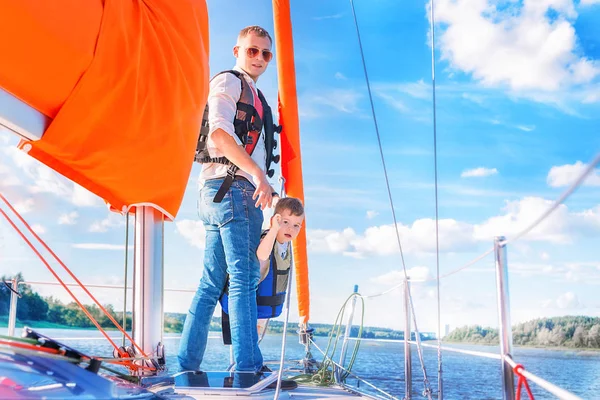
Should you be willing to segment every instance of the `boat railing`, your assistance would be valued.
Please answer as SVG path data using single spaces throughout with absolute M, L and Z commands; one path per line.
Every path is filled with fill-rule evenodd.
M 510 392 L 505 390 L 505 399 L 514 399 L 514 383 L 510 386 L 510 382 L 514 382 L 514 377 L 515 372 L 534 383 L 545 390 L 561 399 L 574 400 L 581 398 L 559 387 L 524 369 L 522 365 L 516 363 L 512 357 L 512 339 L 509 339 L 510 343 L 508 348 L 503 348 L 500 354 L 442 346 L 440 350 L 479 357 L 502 360 L 503 369 L 503 387 L 509 386 Z M 358 381 L 389 398 L 395 398 L 392 394 L 388 393 L 371 383 L 347 370 L 344 366 L 348 341 L 359 340 L 381 342 L 404 342 L 400 340 L 376 339 L 363 339 L 349 336 L 353 325 L 353 319 L 355 303 L 355 298 L 352 303 L 343 339 L 342 349 L 339 362 L 331 361 L 335 365 L 337 378 L 343 371 Z M 500 236 L 496 241 L 496 262 L 497 276 L 507 274 L 506 261 L 506 240 Z M 502 285 L 498 284 L 499 296 L 498 294 L 500 315 L 505 315 L 509 307 L 508 300 L 508 279 L 502 279 Z M 10 336 L 14 335 L 16 319 L 16 309 L 18 298 L 17 292 L 12 292 L 10 308 L 8 332 Z M 61 286 L 59 283 L 47 281 L 20 281 L 13 280 L 5 282 L 11 284 L 13 288 L 17 285 Z M 501 340 L 506 340 L 511 337 L 509 318 L 503 321 L 500 334 Z M 111 289 L 124 290 L 124 285 L 90 284 L 84 284 L 88 288 Z M 165 288 L 165 292 L 194 293 L 197 289 L 177 288 Z M 418 345 L 428 348 L 435 348 L 439 346 L 408 340 L 403 341 L 413 345 Z M 408 317 L 408 307 L 405 307 L 407 329 L 405 333 L 405 338 L 410 338 L 410 321 Z M 404 372 L 409 374 L 406 383 L 408 387 L 406 393 L 411 393 L 410 363 Z M 392 291 L 387 289 L 385 292 L 363 297 L 368 298 L 378 297 Z M 311 339 L 311 343 L 322 355 L 326 356 L 322 349 Z M 410 359 L 410 347 L 405 352 L 405 362 Z M 181 337 L 176 335 L 163 337 L 167 340 L 177 339 Z M 57 340 L 83 340 L 83 338 L 57 338 Z M 90 338 L 88 337 L 84 340 L 104 340 L 104 337 Z M 409 280 L 413 283 L 425 282 L 428 280 Z M 80 287 L 74 283 L 66 283 L 67 286 Z M 404 286 L 404 281 L 400 285 L 396 285 L 393 289 Z M 464 266 L 453 271 L 464 270 Z M 358 287 L 355 287 L 354 292 L 358 292 Z M 133 287 L 127 287 L 130 291 Z

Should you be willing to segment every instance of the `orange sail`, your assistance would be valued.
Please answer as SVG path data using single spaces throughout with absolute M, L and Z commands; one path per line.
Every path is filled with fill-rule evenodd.
M 5 61 L 0 64 L 0 87 L 54 120 L 39 141 L 24 141 L 19 146 L 36 159 L 101 197 L 117 210 L 137 205 L 151 205 L 164 213 L 167 219 L 173 219 L 179 210 L 190 173 L 203 110 L 208 93 L 209 71 L 208 61 L 209 41 L 206 0 L 54 0 L 50 2 L 35 0 L 0 0 L 0 38 L 0 53 Z
M 288 196 L 298 198 L 304 203 L 304 196 L 299 131 L 299 124 L 295 72 L 293 40 L 289 0 L 273 0 L 273 6 L 278 77 L 280 125 L 283 127 L 280 138 L 281 144 L 281 162 L 282 174 L 286 180 L 285 187 Z M 300 323 L 304 324 L 308 322 L 310 314 L 310 299 L 306 239 L 306 223 L 305 223 L 294 243 L 294 262 L 296 277 Z

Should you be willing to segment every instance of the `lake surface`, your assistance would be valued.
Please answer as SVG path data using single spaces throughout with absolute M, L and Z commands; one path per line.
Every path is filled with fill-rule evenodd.
M 545 379 L 585 399 L 600 399 L 600 352 L 551 350 L 528 348 L 515 348 L 514 358 L 528 370 Z M 502 399 L 500 361 L 448 352 L 442 352 L 443 362 L 444 399 Z M 362 341 L 359 352 L 352 372 L 398 398 L 402 398 L 404 390 L 404 356 L 403 343 Z M 39 332 L 57 339 L 62 338 L 62 342 L 89 355 L 112 357 L 112 346 L 95 330 L 38 329 Z M 229 364 L 229 347 L 223 346 L 219 333 L 213 332 L 210 338 L 202 369 L 207 370 L 225 370 Z M 420 399 L 423 388 L 423 374 L 415 346 L 412 346 L 413 399 Z M 428 378 L 433 390 L 437 391 L 437 349 L 424 348 L 424 359 Z M 277 335 L 267 335 L 261 344 L 264 360 L 279 360 L 281 337 Z M 171 371 L 178 371 L 176 354 L 179 343 L 178 334 L 165 334 L 165 346 L 167 365 Z M 304 348 L 298 342 L 297 336 L 289 335 L 287 341 L 286 359 L 301 359 L 304 355 Z M 499 354 L 498 346 L 484 346 L 452 345 L 450 346 Z M 556 398 L 530 382 L 535 399 L 552 399 Z M 315 341 L 323 350 L 327 344 L 327 337 L 316 337 Z M 108 332 L 117 344 L 121 345 L 121 336 L 114 332 Z M 319 362 L 323 358 L 317 349 L 313 349 L 312 354 Z M 6 334 L 7 328 L 1 328 L 0 333 Z M 354 342 L 350 342 L 349 350 L 353 350 Z M 365 385 L 361 384 L 360 389 L 367 390 Z M 355 379 L 348 382 L 355 385 Z M 21 330 L 17 328 L 18 336 Z

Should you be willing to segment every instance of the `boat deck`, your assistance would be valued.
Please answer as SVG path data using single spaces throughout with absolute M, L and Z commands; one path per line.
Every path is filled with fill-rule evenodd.
M 276 382 L 277 374 L 273 373 L 260 374 L 227 372 L 220 371 L 212 372 L 189 372 L 176 374 L 168 386 L 162 385 L 156 385 L 148 389 L 167 399 L 173 400 L 188 399 L 202 399 L 216 395 L 220 399 L 237 399 L 241 397 L 250 397 L 254 399 L 273 399 L 276 389 L 269 389 L 268 386 Z M 333 385 L 327 387 L 299 384 L 297 388 L 290 390 L 281 390 L 280 395 L 281 399 L 299 398 L 304 399 L 323 399 L 334 398 L 338 399 L 363 398 L 374 398 L 340 385 Z

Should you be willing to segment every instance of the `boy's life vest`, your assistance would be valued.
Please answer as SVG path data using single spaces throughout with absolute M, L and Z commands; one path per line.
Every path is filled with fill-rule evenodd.
M 234 70 L 227 70 L 219 73 L 212 78 L 224 73 L 230 73 L 236 76 L 241 82 L 241 93 L 240 98 L 236 104 L 236 114 L 233 122 L 235 133 L 242 143 L 247 153 L 251 156 L 257 144 L 262 130 L 264 129 L 264 141 L 266 153 L 266 163 L 265 168 L 266 174 L 271 178 L 274 174 L 274 170 L 270 169 L 271 163 L 278 163 L 281 156 L 272 154 L 277 145 L 274 135 L 282 130 L 273 123 L 272 111 L 261 91 L 257 89 L 257 94 L 262 106 L 263 112 L 262 119 L 254 105 L 255 100 L 253 91 L 241 72 Z M 210 129 L 208 117 L 209 111 L 209 106 L 207 101 L 204 112 L 194 160 L 199 163 L 217 163 L 229 166 L 224 182 L 215 196 L 213 202 L 220 203 L 231 185 L 239 168 L 225 157 L 211 157 L 206 146 Z
M 271 252 L 268 272 L 265 278 L 259 283 L 257 291 L 257 319 L 268 319 L 278 317 L 282 312 L 287 292 L 291 260 L 291 251 L 290 247 L 282 259 L 277 247 L 276 241 Z M 222 310 L 222 320 L 221 322 L 224 344 L 231 344 L 231 337 L 228 308 L 229 280 L 227 276 L 226 284 L 222 295 L 219 300 Z M 263 231 L 262 238 L 266 235 L 267 231 Z

